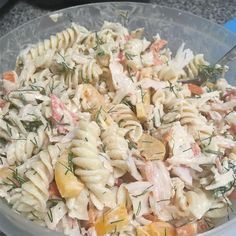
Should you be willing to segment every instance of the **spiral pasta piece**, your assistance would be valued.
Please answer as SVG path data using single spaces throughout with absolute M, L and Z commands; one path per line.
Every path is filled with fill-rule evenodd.
M 11 141 L 13 142 L 8 145 L 6 150 L 7 156 L 7 160 L 9 164 L 10 165 L 19 164 L 26 161 L 28 159 L 34 154 L 38 153 L 44 146 L 46 143 L 47 139 L 44 131 L 43 128 L 39 128 L 36 133 L 32 132 L 28 133 L 26 139 L 22 139 Z
M 122 131 L 117 125 L 113 124 L 113 125 L 109 127 L 105 130 L 102 132 L 101 137 L 102 141 L 105 146 L 105 148 L 106 152 L 111 159 L 111 165 L 116 169 L 117 169 L 116 177 L 119 177 L 126 173 L 127 169 L 127 165 L 126 161 L 128 157 L 128 150 L 129 152 L 128 144 L 123 135 Z
M 32 211 L 39 218 L 43 218 L 45 213 L 47 212 L 47 208 L 46 203 L 49 197 L 49 192 L 48 190 L 50 182 L 54 179 L 54 166 L 61 152 L 59 146 L 55 145 L 49 145 L 47 149 L 39 152 L 38 156 L 38 160 L 36 160 L 34 164 L 33 162 L 30 170 L 26 171 L 25 176 L 27 177 L 28 181 L 22 184 L 22 196 L 13 206 L 13 208 L 20 212 L 25 212 L 29 213 L 29 218 Z
M 50 39 L 47 39 L 37 44 L 29 50 L 25 56 L 25 59 L 33 59 L 44 54 L 47 50 L 52 49 L 56 51 L 59 49 L 66 49 L 73 46 L 78 40 L 80 33 L 78 29 L 76 24 L 72 24 L 72 26 L 60 32 L 55 35 L 50 36 Z
M 140 138 L 143 132 L 142 126 L 138 120 L 134 113 L 129 107 L 124 104 L 116 104 L 114 108 L 112 114 L 112 118 L 113 118 L 115 122 L 117 122 L 120 127 L 125 129 L 126 131 L 126 132 L 131 140 L 136 141 Z
M 183 78 L 187 78 L 192 79 L 196 77 L 197 75 L 198 77 L 199 72 L 199 68 L 201 65 L 205 65 L 209 64 L 205 61 L 204 56 L 203 54 L 197 54 L 184 68 L 185 74 L 182 75 Z
M 158 77 L 160 80 L 167 81 L 174 81 L 178 80 L 181 76 L 182 75 L 184 74 L 184 71 L 181 69 L 176 68 L 172 65 L 164 65 L 160 70 L 158 73 Z
M 208 125 L 206 121 L 206 118 L 202 116 L 192 104 L 186 100 L 181 100 L 183 101 L 179 102 L 178 107 L 180 115 L 180 121 L 181 125 L 185 125 L 188 127 L 189 131 L 189 132 L 193 134 L 194 138 L 199 139 L 199 138 L 202 139 L 211 136 L 213 132 L 213 130 L 212 126 Z
M 79 176 L 82 181 L 97 199 L 103 204 L 107 206 L 111 205 L 111 192 L 106 186 L 109 176 L 109 172 L 103 165 L 103 163 L 99 157 L 98 145 L 100 133 L 100 129 L 95 122 L 90 122 L 81 120 L 78 125 L 78 130 L 76 131 L 74 140 L 72 142 L 72 146 L 71 150 L 74 155 L 73 162 L 76 167 L 75 174 Z

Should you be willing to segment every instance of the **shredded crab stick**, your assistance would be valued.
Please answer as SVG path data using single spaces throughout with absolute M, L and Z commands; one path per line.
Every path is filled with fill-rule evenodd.
M 204 92 L 203 88 L 194 84 L 190 84 L 192 83 L 188 84 L 188 87 L 192 94 L 195 95 L 202 95 Z
M 55 95 L 52 94 L 50 97 L 51 101 L 51 105 L 52 115 L 53 120 L 56 124 L 57 128 L 60 133 L 66 133 L 69 131 L 67 126 L 69 125 L 73 125 L 76 123 L 77 119 L 77 115 L 66 108 L 64 103 Z
M 3 80 L 3 86 L 5 93 L 9 93 L 9 92 L 14 90 L 18 88 L 18 77 L 15 71 L 8 71 L 4 72 L 2 76 Z
M 163 200 L 170 199 L 172 194 L 172 186 L 169 172 L 162 161 L 157 161 L 153 162 L 149 161 L 145 164 L 145 174 L 148 181 L 153 184 L 154 191 L 153 192 L 155 197 L 157 201 Z
M 160 58 L 160 51 L 167 43 L 167 41 L 165 40 L 161 40 L 157 41 L 151 44 L 150 49 L 150 50 L 153 54 L 154 58 L 154 65 L 159 65 L 163 64 L 162 60 Z

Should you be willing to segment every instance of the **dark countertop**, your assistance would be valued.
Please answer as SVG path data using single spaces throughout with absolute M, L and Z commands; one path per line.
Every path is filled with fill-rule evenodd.
M 217 23 L 222 24 L 231 19 L 236 17 L 236 0 L 174 0 L 150 0 L 150 2 L 170 7 L 172 7 L 191 12 L 194 14 L 201 16 L 210 20 Z M 43 15 L 51 10 L 40 9 L 39 7 L 33 6 L 29 2 L 15 1 L 10 0 L 10 1 L 0 12 L 0 37 L 2 36 L 16 27 L 34 18 Z M 76 2 L 82 2 L 79 0 L 72 1 L 76 4 Z

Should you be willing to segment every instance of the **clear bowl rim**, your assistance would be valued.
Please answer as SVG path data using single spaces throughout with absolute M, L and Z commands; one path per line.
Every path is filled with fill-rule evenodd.
M 191 17 L 197 19 L 202 22 L 212 26 L 216 29 L 223 31 L 229 37 L 229 41 L 235 41 L 236 45 L 236 35 L 227 29 L 220 25 L 210 20 L 194 14 L 192 12 L 188 12 L 174 7 L 170 7 L 152 3 L 148 3 L 131 1 L 126 1 L 122 2 L 116 1 L 110 2 L 101 2 L 78 5 L 73 6 L 49 12 L 28 21 L 20 25 L 8 32 L 4 35 L 0 37 L 0 42 L 6 38 L 6 39 L 12 34 L 18 30 L 36 21 L 57 13 L 62 13 L 65 11 L 69 11 L 76 8 L 84 8 L 92 6 L 108 4 L 117 4 L 123 7 L 125 4 L 136 5 L 142 6 L 149 5 L 158 9 L 164 9 L 170 11 L 178 12 L 188 17 Z M 60 234 L 61 233 L 46 228 L 24 218 L 20 218 L 21 214 L 18 214 L 4 203 L 0 200 L 0 205 L 3 209 L 9 213 L 9 216 L 14 216 L 14 217 L 18 216 L 24 223 L 29 223 L 33 224 L 33 227 L 37 228 L 45 232 Z M 227 222 L 211 230 L 199 235 L 200 236 L 211 236 L 215 233 L 219 233 L 230 226 L 236 223 L 236 217 Z M 227 42 L 218 39 L 222 44 L 227 45 Z M 193 26 L 193 24 L 189 24 L 191 25 L 186 25 L 189 27 Z M 203 32 L 200 29 L 199 32 Z M 206 32 L 205 33 L 210 34 Z

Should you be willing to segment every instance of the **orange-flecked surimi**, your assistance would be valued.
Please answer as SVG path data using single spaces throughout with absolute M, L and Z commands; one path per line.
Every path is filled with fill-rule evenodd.
M 176 236 L 176 231 L 174 227 L 170 223 L 166 222 L 155 222 L 148 224 L 149 225 L 141 226 L 137 227 L 137 236 Z
M 9 81 L 13 83 L 15 83 L 17 79 L 17 74 L 13 71 L 6 71 L 5 73 L 4 71 L 2 78 L 3 76 L 3 80 L 5 80 Z
M 167 145 L 168 143 L 172 138 L 173 134 L 173 130 L 171 129 L 163 135 L 162 141 L 164 145 Z
M 230 194 L 228 197 L 230 198 L 228 199 L 235 200 L 236 200 L 236 189 L 234 189 Z
M 62 197 L 61 196 L 57 187 L 55 180 L 53 180 L 49 185 L 49 194 L 50 198 L 58 197 Z
M 193 95 L 200 95 L 204 93 L 203 88 L 194 84 L 190 84 L 192 83 L 188 84 L 188 88 L 191 92 Z
M 176 228 L 176 232 L 177 232 L 176 236 L 193 236 L 197 235 L 197 223 L 190 223 L 185 225 L 184 225 Z
M 162 49 L 167 43 L 167 41 L 165 40 L 159 40 L 159 41 L 152 43 L 151 47 L 150 45 L 150 50 L 153 51 L 153 50 L 157 52 L 159 52 L 161 48 Z

